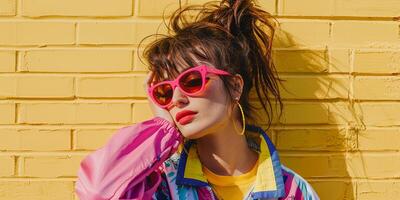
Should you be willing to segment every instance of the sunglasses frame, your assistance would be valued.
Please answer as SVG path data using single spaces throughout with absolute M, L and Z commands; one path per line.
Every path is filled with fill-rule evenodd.
M 190 68 L 182 72 L 176 79 L 168 81 L 163 81 L 156 84 L 155 85 L 151 84 L 147 91 L 153 102 L 157 104 L 160 107 L 164 109 L 169 107 L 172 103 L 172 99 L 167 105 L 162 105 L 158 103 L 153 94 L 154 89 L 159 86 L 165 84 L 170 84 L 174 94 L 174 92 L 176 87 L 179 87 L 180 91 L 184 94 L 188 96 L 196 96 L 196 94 L 203 92 L 205 88 L 206 78 L 206 73 L 210 73 L 218 75 L 231 75 L 230 73 L 223 70 L 221 70 L 205 65 L 201 65 L 191 68 Z M 201 88 L 197 91 L 193 93 L 189 93 L 182 89 L 182 88 L 179 84 L 179 80 L 185 75 L 193 71 L 199 71 L 201 75 L 202 80 L 202 84 Z

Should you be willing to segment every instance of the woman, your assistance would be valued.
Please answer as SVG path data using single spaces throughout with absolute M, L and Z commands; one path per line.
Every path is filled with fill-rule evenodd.
M 105 146 L 89 155 L 82 161 L 75 189 L 80 199 L 244 199 L 319 199 L 313 189 L 303 178 L 280 163 L 278 153 L 265 132 L 258 126 L 249 124 L 245 121 L 254 120 L 257 109 L 250 104 L 250 90 L 254 88 L 265 112 L 268 104 L 271 112 L 272 105 L 268 95 L 272 95 L 282 105 L 277 85 L 277 75 L 271 60 L 271 47 L 274 24 L 269 14 L 261 10 L 250 0 L 223 1 L 217 6 L 208 3 L 203 7 L 189 7 L 174 13 L 169 27 L 175 34 L 157 40 L 146 48 L 145 57 L 150 65 L 150 71 L 146 84 L 150 104 L 155 117 L 137 124 L 121 128 Z M 196 19 L 190 23 L 185 15 L 189 11 L 201 11 Z M 271 124 L 270 116 L 267 125 Z

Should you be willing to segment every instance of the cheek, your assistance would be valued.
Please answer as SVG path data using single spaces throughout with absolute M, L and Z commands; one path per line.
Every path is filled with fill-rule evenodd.
M 225 88 L 223 83 L 222 80 L 218 80 L 220 81 L 215 81 L 215 84 L 211 85 L 211 83 L 208 88 L 207 87 L 204 94 L 204 98 L 208 99 L 209 100 L 211 105 L 216 107 L 217 108 L 224 108 L 228 106 L 229 100 L 228 95 L 229 95 Z
M 214 81 L 214 84 L 209 84 L 205 91 L 204 96 L 204 98 L 208 100 L 208 105 L 207 105 L 209 109 L 206 109 L 210 112 L 220 115 L 225 115 L 227 116 L 229 109 L 229 100 L 228 96 L 229 94 L 226 90 L 222 81 L 223 80 L 217 80 L 219 81 Z
M 212 86 L 210 85 L 204 92 L 202 96 L 197 98 L 192 98 L 190 103 L 193 103 L 193 107 L 199 111 L 198 118 L 192 126 L 188 126 L 182 127 L 182 132 L 183 136 L 189 139 L 194 139 L 199 138 L 203 136 L 218 130 L 222 126 L 228 122 L 230 113 L 227 96 L 226 98 L 227 93 L 225 92 L 223 87 L 216 87 L 222 85 L 218 85 Z
M 190 139 L 197 139 L 209 134 L 216 133 L 214 132 L 219 132 L 221 128 L 225 127 L 228 123 L 230 118 L 228 116 L 227 111 L 227 107 L 223 104 L 218 104 L 214 102 L 209 102 L 211 103 L 207 104 L 207 108 L 199 115 L 199 120 L 194 124 L 193 129 L 192 129 L 185 133 L 183 133 L 184 136 Z

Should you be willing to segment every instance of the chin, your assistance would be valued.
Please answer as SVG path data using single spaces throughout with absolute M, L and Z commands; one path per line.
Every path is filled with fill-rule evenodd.
M 187 138 L 188 139 L 196 139 L 200 138 L 205 135 L 204 134 L 203 127 L 200 127 L 200 125 L 194 121 L 190 123 L 185 125 L 179 125 L 178 127 L 183 137 Z
M 197 139 L 202 137 L 204 135 L 198 134 L 188 134 L 190 135 L 181 134 L 187 139 L 191 139 L 192 140 Z
M 197 139 L 201 137 L 203 135 L 200 132 L 191 130 L 189 128 L 187 129 L 185 128 L 187 127 L 183 128 L 180 129 L 183 137 L 185 137 L 187 139 Z

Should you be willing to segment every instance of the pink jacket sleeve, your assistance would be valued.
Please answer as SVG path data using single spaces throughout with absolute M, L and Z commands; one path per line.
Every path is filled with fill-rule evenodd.
M 160 182 L 160 173 L 159 168 L 162 163 L 175 152 L 182 141 L 182 137 L 177 128 L 170 122 L 160 117 L 156 117 L 137 124 L 121 128 L 111 138 L 106 145 L 85 157 L 81 162 L 78 172 L 78 177 L 75 188 L 76 193 L 81 200 L 139 199 L 146 199 L 151 197 Z

